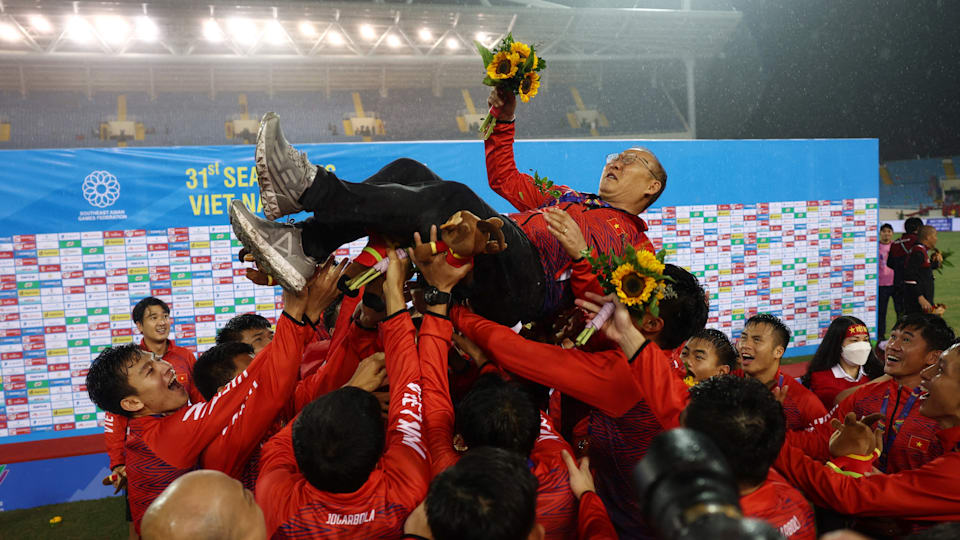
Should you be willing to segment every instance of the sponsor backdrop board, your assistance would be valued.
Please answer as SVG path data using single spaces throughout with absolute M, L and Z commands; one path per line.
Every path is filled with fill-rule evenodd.
M 227 203 L 236 198 L 259 210 L 260 204 L 252 146 L 139 148 L 4 151 L 8 174 L 0 189 L 0 349 L 0 444 L 99 433 L 103 415 L 88 400 L 83 382 L 88 365 L 104 347 L 140 340 L 129 314 L 133 304 L 147 294 L 171 303 L 177 343 L 200 352 L 213 345 L 216 330 L 235 314 L 252 311 L 274 318 L 281 306 L 279 290 L 254 287 L 242 277 L 242 264 L 234 260 L 238 245 L 227 224 Z M 651 238 L 669 252 L 669 260 L 695 271 L 710 291 L 710 325 L 736 336 L 749 314 L 767 310 L 783 317 L 794 332 L 791 354 L 811 354 L 832 317 L 848 313 L 875 324 L 877 207 L 877 140 L 814 140 L 806 141 L 651 141 L 643 143 L 658 154 L 669 174 L 669 184 L 657 207 L 647 212 Z M 310 158 L 349 180 L 361 180 L 394 158 L 411 157 L 427 164 L 445 178 L 464 182 L 503 213 L 512 209 L 487 187 L 482 142 L 437 142 L 303 145 Z M 583 191 L 595 190 L 606 155 L 634 145 L 633 141 L 524 141 L 515 145 L 518 166 Z M 358 251 L 360 243 L 342 249 L 342 254 Z

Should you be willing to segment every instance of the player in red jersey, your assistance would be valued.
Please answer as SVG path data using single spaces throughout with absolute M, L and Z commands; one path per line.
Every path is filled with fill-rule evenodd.
M 544 538 L 544 528 L 536 520 L 537 482 L 522 454 L 495 447 L 481 447 L 465 454 L 462 459 L 436 476 L 431 483 L 426 500 L 410 515 L 404 526 L 404 538 L 444 540 L 540 540 Z
M 152 352 L 173 366 L 177 372 L 180 384 L 184 386 L 192 402 L 197 402 L 203 399 L 192 381 L 191 374 L 196 357 L 190 350 L 176 346 L 169 336 L 171 330 L 170 307 L 160 299 L 151 296 L 142 299 L 134 306 L 131 317 L 142 336 L 140 350 Z M 111 474 L 108 478 L 117 490 L 126 485 L 126 460 L 125 449 L 128 423 L 126 417 L 105 411 L 104 426 L 105 445 L 110 462 Z
M 789 344 L 790 332 L 780 319 L 770 314 L 762 313 L 748 319 L 736 344 L 740 355 L 742 368 L 734 373 L 756 379 L 772 390 L 786 391 L 786 395 L 782 402 L 787 421 L 787 430 L 804 429 L 818 419 L 822 418 L 827 412 L 820 400 L 808 389 L 792 378 L 783 374 L 780 368 L 781 359 Z
M 956 335 L 941 317 L 930 314 L 912 314 L 901 319 L 891 332 L 891 337 L 887 345 L 884 370 L 891 378 L 886 381 L 863 385 L 834 408 L 828 416 L 808 430 L 788 434 L 788 443 L 803 449 L 806 454 L 816 459 L 825 460 L 830 458 L 828 442 L 834 430 L 827 421 L 831 418 L 843 419 L 850 411 L 861 417 L 876 413 L 882 414 L 885 433 L 883 452 L 876 464 L 877 468 L 887 473 L 894 473 L 920 467 L 950 449 L 942 447 L 936 435 L 938 429 L 935 421 L 920 414 L 920 406 L 924 393 L 920 385 L 922 370 L 936 362 L 941 353 L 949 347 Z
M 690 401 L 683 418 L 684 426 L 704 433 L 716 443 L 737 481 L 743 516 L 767 521 L 789 540 L 816 539 L 816 530 L 813 509 L 802 495 L 771 468 L 784 443 L 786 424 L 783 409 L 771 392 L 764 391 L 764 386 L 755 379 L 721 375 L 702 382 L 690 389 Z
M 538 481 L 537 520 L 548 538 L 572 538 L 576 530 L 576 501 L 568 488 L 568 473 L 561 459 L 561 451 L 572 451 L 569 446 L 554 430 L 548 418 L 539 412 L 528 396 L 519 388 L 507 383 L 496 374 L 485 375 L 476 382 L 473 388 L 461 401 L 455 415 L 450 395 L 447 360 L 454 328 L 447 317 L 447 304 L 429 305 L 419 332 L 419 340 L 426 428 L 425 435 L 431 456 L 433 474 L 438 474 L 462 458 L 454 444 L 455 432 L 463 448 L 490 446 L 506 449 L 528 457 L 531 469 Z
M 430 476 L 429 455 L 422 439 L 421 372 L 414 327 L 402 296 L 407 265 L 390 252 L 390 261 L 383 287 L 388 317 L 379 323 L 390 384 L 390 402 L 385 437 L 378 401 L 371 393 L 353 388 L 343 388 L 324 395 L 306 406 L 295 421 L 282 430 L 264 446 L 256 496 L 265 513 L 268 533 L 277 538 L 310 536 L 316 538 L 339 537 L 375 537 L 401 535 L 404 521 L 426 494 Z M 470 264 L 455 269 L 444 262 L 417 261 L 421 274 L 442 294 L 447 294 L 470 269 Z
M 526 340 L 509 329 L 461 308 L 455 308 L 450 312 L 454 327 L 488 353 L 491 359 L 505 369 L 522 377 L 553 388 L 590 406 L 588 446 L 592 466 L 598 478 L 597 490 L 619 534 L 627 536 L 648 536 L 652 533 L 645 524 L 633 487 L 632 472 L 657 434 L 678 424 L 678 417 L 686 403 L 687 387 L 677 375 L 670 358 L 663 353 L 663 349 L 675 349 L 704 326 L 707 314 L 704 292 L 694 276 L 679 267 L 666 265 L 665 274 L 676 280 L 671 284 L 676 296 L 661 300 L 659 317 L 645 315 L 637 324 L 649 340 L 626 355 L 616 348 L 597 352 L 586 352 Z M 646 373 L 661 365 L 670 373 L 669 378 L 645 388 Z M 627 324 L 634 325 L 628 315 Z
M 149 503 L 173 480 L 195 466 L 200 455 L 217 437 L 240 432 L 255 445 L 263 434 L 248 429 L 273 402 L 283 402 L 295 386 L 303 341 L 309 326 L 301 322 L 309 298 L 306 292 L 300 295 L 284 291 L 284 313 L 277 325 L 277 335 L 246 370 L 210 401 L 188 405 L 187 393 L 173 367 L 153 354 L 141 351 L 132 345 L 106 349 L 92 364 L 87 377 L 87 387 L 91 400 L 103 409 L 129 418 L 130 435 L 127 440 L 128 458 L 133 461 L 136 454 L 136 463 L 128 463 L 131 508 L 136 526 Z M 272 421 L 276 411 L 268 417 Z
M 920 385 L 925 397 L 921 399 L 918 407 L 920 414 L 936 423 L 939 430 L 935 435 L 945 453 L 916 468 L 892 474 L 878 474 L 856 477 L 837 473 L 808 457 L 798 448 L 786 444 L 776 463 L 776 467 L 792 484 L 797 486 L 817 504 L 832 508 L 839 512 L 861 516 L 877 516 L 929 521 L 960 521 L 960 346 L 954 344 L 942 354 L 936 362 L 925 369 L 920 376 Z M 861 448 L 857 453 L 885 443 L 887 434 L 879 430 L 873 432 L 866 424 L 848 422 L 841 429 L 841 436 L 852 435 L 859 443 L 851 443 Z

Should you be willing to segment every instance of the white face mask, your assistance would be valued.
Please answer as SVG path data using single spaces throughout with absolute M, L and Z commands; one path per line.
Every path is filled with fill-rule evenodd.
M 842 348 L 842 358 L 852 365 L 862 366 L 867 362 L 872 347 L 869 341 L 863 341 L 850 344 Z

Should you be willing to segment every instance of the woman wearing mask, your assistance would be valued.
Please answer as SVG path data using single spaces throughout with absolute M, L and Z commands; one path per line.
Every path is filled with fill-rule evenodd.
M 833 320 L 806 371 L 800 381 L 818 396 L 828 410 L 834 406 L 837 395 L 846 389 L 863 384 L 883 374 L 883 365 L 874 353 L 869 338 L 869 332 L 866 326 L 860 319 L 850 316 L 842 316 Z

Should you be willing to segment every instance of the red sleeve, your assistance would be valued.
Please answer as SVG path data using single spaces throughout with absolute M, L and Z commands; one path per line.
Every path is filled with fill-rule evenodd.
M 181 409 L 157 422 L 147 424 L 142 435 L 145 442 L 157 456 L 176 468 L 188 468 L 195 465 L 201 453 L 235 418 L 239 418 L 242 406 L 251 394 L 265 393 L 264 402 L 275 400 L 278 405 L 271 416 L 257 410 L 246 410 L 249 416 L 269 416 L 265 421 L 269 425 L 276 415 L 277 410 L 286 403 L 296 381 L 302 346 L 301 327 L 284 314 L 277 325 L 277 331 L 272 342 L 257 356 L 247 369 L 230 382 L 225 389 L 216 395 L 208 402 L 197 403 Z M 295 364 L 298 369 L 291 369 L 284 363 L 269 360 L 276 356 L 271 351 L 276 349 L 296 352 L 290 364 Z
M 636 382 L 640 388 L 642 396 L 661 425 L 667 430 L 679 426 L 679 416 L 689 401 L 689 389 L 682 379 L 678 377 L 672 360 L 654 342 L 647 342 L 637 354 L 631 365 Z
M 258 446 L 274 423 L 278 415 L 286 406 L 299 374 L 299 366 L 306 335 L 311 336 L 315 332 L 308 326 L 300 327 L 290 322 L 286 316 L 287 323 L 278 323 L 275 337 L 257 356 L 251 366 L 258 362 L 271 368 L 259 370 L 251 376 L 254 388 L 229 426 L 202 451 L 200 461 L 202 468 L 219 470 L 238 479 L 251 454 Z
M 788 481 L 799 489 L 817 505 L 832 508 L 839 513 L 863 516 L 879 516 L 920 520 L 943 521 L 960 521 L 960 475 L 960 453 L 951 452 L 918 468 L 890 475 L 880 474 L 855 478 L 833 472 L 805 455 L 800 449 L 785 444 L 774 466 Z
M 292 445 L 292 422 L 290 422 L 263 446 L 260 461 L 260 471 L 256 482 L 255 497 L 256 501 L 263 511 L 266 525 L 267 537 L 271 537 L 278 527 L 291 515 L 308 501 L 300 500 L 301 494 L 308 492 L 297 488 L 297 484 L 306 482 L 299 470 Z
M 626 358 L 619 349 L 590 353 L 531 341 L 521 337 L 508 328 L 478 316 L 457 305 L 451 311 L 451 317 L 455 327 L 490 355 L 493 360 L 509 371 L 527 379 L 549 386 L 615 417 L 625 414 L 640 399 L 640 391 L 635 382 Z
M 532 176 L 518 172 L 515 163 L 513 149 L 515 130 L 515 124 L 498 123 L 494 128 L 493 133 L 485 142 L 485 149 L 488 180 L 491 189 L 511 203 L 517 210 L 522 211 L 538 208 L 550 199 L 535 186 Z
M 787 398 L 789 399 L 793 391 L 793 402 L 800 414 L 803 424 L 808 426 L 827 416 L 827 410 L 824 405 L 816 395 L 793 378 L 788 386 L 792 386 L 788 392 Z
M 431 476 L 435 475 L 457 462 L 459 455 L 453 447 L 452 440 L 454 434 L 455 414 L 450 395 L 449 380 L 447 374 L 447 355 L 451 344 L 452 326 L 449 320 L 427 313 L 424 318 L 421 325 L 418 344 L 421 363 L 425 429 L 424 433 L 431 458 Z
M 302 408 L 316 398 L 341 387 L 349 381 L 363 357 L 368 356 L 367 351 L 371 353 L 377 338 L 377 332 L 365 330 L 348 320 L 343 326 L 337 326 L 333 343 L 328 351 L 326 363 L 303 380 L 296 386 L 294 400 L 295 412 L 299 412 Z M 340 336 L 341 328 L 344 335 Z
M 582 540 L 593 539 L 607 540 L 606 539 L 616 540 L 618 536 L 612 524 L 600 498 L 594 491 L 584 492 L 579 502 L 578 529 L 578 539 Z
M 126 463 L 124 450 L 126 438 L 127 426 L 128 421 L 127 417 L 120 415 L 115 415 L 109 412 L 105 412 L 104 419 L 104 439 L 106 448 L 110 463 L 109 467 L 111 471 L 116 467 Z
M 421 373 L 416 341 L 416 330 L 408 313 L 404 311 L 381 322 L 379 326 L 385 352 L 386 371 L 390 382 L 390 398 L 387 422 L 386 449 L 382 461 L 390 501 L 405 506 L 407 512 L 412 511 L 426 495 L 430 480 L 430 464 L 427 449 L 422 439 L 423 409 L 421 401 Z
M 856 391 L 825 415 L 815 420 L 805 430 L 788 430 L 786 436 L 786 445 L 795 446 L 805 454 L 817 460 L 824 461 L 829 460 L 831 456 L 829 450 L 829 439 L 834 430 L 830 425 L 830 418 L 843 419 L 849 411 L 854 410 Z
M 586 299 L 585 292 L 591 292 L 603 296 L 604 292 L 589 262 L 585 258 L 571 263 L 571 274 L 570 285 L 573 293 L 576 298 Z M 596 255 L 596 249 L 592 249 L 594 256 Z

